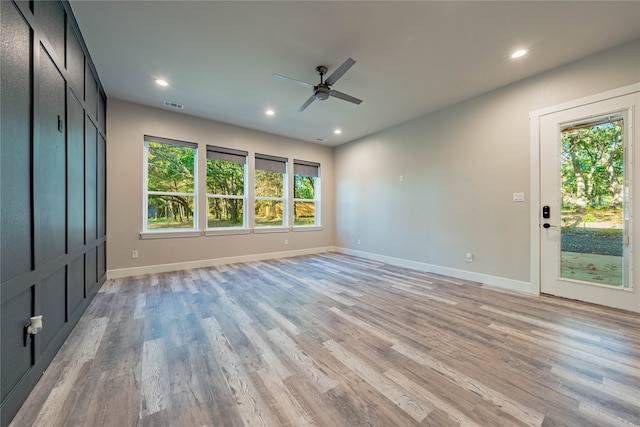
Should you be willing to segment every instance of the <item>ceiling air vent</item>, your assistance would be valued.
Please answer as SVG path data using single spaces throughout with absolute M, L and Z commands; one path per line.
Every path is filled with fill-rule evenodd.
M 166 106 L 172 108 L 181 110 L 184 109 L 184 105 L 175 102 L 167 101 L 165 99 L 164 104 Z

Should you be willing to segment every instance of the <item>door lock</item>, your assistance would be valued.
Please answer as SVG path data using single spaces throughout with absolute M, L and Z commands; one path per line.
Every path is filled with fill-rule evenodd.
M 550 217 L 550 206 L 546 205 L 542 207 L 542 217 L 545 219 L 549 219 Z M 552 227 L 555 227 L 550 224 L 545 222 L 543 225 L 544 229 L 548 229 Z

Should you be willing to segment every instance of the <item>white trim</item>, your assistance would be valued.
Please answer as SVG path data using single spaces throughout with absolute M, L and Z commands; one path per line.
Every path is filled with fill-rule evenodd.
M 486 285 L 498 287 L 525 293 L 532 294 L 536 293 L 532 287 L 531 283 L 495 276 L 440 266 L 382 255 L 338 247 L 334 251 L 350 255 L 381 262 L 388 264 L 420 271 L 434 273 L 464 280 L 473 281 Z
M 309 225 L 306 225 L 302 226 L 294 226 L 292 229 L 293 232 L 297 232 L 314 231 L 322 231 L 324 227 L 320 226 Z
M 162 195 L 177 196 L 192 197 L 196 198 L 196 193 L 173 192 L 154 191 L 147 191 L 147 195 Z
M 178 232 L 171 236 L 153 236 L 148 233 L 157 233 L 148 228 L 148 203 L 149 195 L 163 195 L 193 197 L 193 218 L 194 228 L 198 227 L 199 217 L 199 205 L 198 201 L 199 197 L 198 162 L 200 157 L 198 154 L 198 144 L 175 140 L 169 140 L 158 137 L 150 137 L 158 140 L 147 139 L 148 135 L 145 135 L 143 146 L 143 207 L 142 212 L 143 216 L 142 221 L 144 231 L 140 233 L 141 239 L 145 239 L 181 237 L 197 237 L 193 234 L 189 235 Z M 148 143 L 150 142 L 176 146 L 193 150 L 194 161 L 193 172 L 193 193 L 150 191 L 148 189 L 148 168 L 149 152 Z M 171 229 L 162 229 L 166 231 Z
M 605 100 L 619 97 L 631 94 L 640 91 L 640 82 L 632 84 L 623 87 L 599 93 L 578 99 L 559 104 L 553 106 L 547 107 L 530 112 L 529 117 L 532 118 L 554 113 L 565 110 Z
M 219 265 L 259 261 L 308 255 L 330 252 L 335 251 L 335 247 L 330 246 L 326 247 L 322 247 L 281 252 L 276 252 L 230 257 L 201 260 L 167 264 L 142 266 L 138 267 L 120 269 L 107 271 L 107 279 L 113 279 L 143 275 L 200 268 L 204 268 Z
M 157 231 L 152 231 L 140 232 L 140 238 L 143 240 L 156 239 L 177 238 L 181 238 L 200 237 L 202 234 L 202 232 L 197 230 L 181 230 L 177 231 L 169 230 L 159 230 Z
M 291 231 L 291 229 L 287 227 L 275 226 L 264 226 L 260 227 L 254 227 L 253 229 L 253 233 L 256 234 L 279 233 L 286 233 L 290 231 Z
M 533 117 L 530 116 L 530 223 L 529 227 L 530 233 L 530 280 L 532 288 L 532 292 L 539 295 L 541 288 L 540 265 L 541 250 L 540 248 L 541 204 L 540 199 L 541 195 L 540 186 L 540 141 L 539 116 Z
M 540 294 L 541 286 L 541 279 L 540 275 L 541 265 L 540 219 L 541 215 L 540 160 L 540 118 L 546 115 L 606 100 L 640 92 L 640 82 L 618 88 L 548 107 L 530 112 L 529 116 L 530 120 L 530 216 L 530 280 L 532 293 Z
M 107 280 L 143 275 L 200 268 L 245 262 L 252 262 L 332 252 L 336 252 L 423 272 L 428 272 L 469 281 L 473 281 L 485 285 L 492 286 L 530 294 L 534 292 L 530 283 L 494 276 L 424 263 L 338 247 L 328 246 L 322 247 L 280 252 L 274 252 L 240 256 L 209 259 L 176 263 L 135 267 L 107 271 Z
M 251 234 L 251 230 L 247 228 L 229 228 L 221 227 L 219 228 L 213 228 L 205 230 L 204 233 L 205 236 L 230 235 L 234 235 Z

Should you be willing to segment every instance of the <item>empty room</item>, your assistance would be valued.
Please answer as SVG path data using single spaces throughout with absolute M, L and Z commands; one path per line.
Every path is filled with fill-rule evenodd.
M 0 352 L 1 426 L 180 426 L 640 426 L 640 8 L 640 1 L 1 1 L 0 17 Z

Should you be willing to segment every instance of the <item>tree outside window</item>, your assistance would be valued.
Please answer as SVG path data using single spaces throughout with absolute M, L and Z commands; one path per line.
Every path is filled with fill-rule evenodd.
M 195 195 L 196 181 L 195 164 L 197 145 L 192 143 L 178 141 L 155 137 L 145 136 L 145 144 L 146 160 L 145 169 L 146 173 L 145 188 L 145 230 L 180 229 L 196 229 L 196 199 Z
M 247 152 L 217 147 L 207 146 L 207 209 L 208 213 L 207 222 L 207 228 L 239 228 L 246 227 L 245 221 L 246 215 L 246 202 L 245 177 Z
M 319 164 L 315 163 L 298 160 L 294 160 L 294 226 L 300 226 L 319 225 L 318 211 L 319 197 L 319 186 L 320 182 L 319 173 Z
M 286 178 L 287 159 L 279 157 L 260 154 L 256 154 L 255 161 L 255 214 L 254 219 L 255 227 L 284 227 L 286 223 L 286 190 L 285 186 Z

